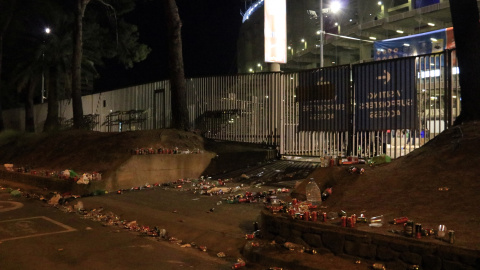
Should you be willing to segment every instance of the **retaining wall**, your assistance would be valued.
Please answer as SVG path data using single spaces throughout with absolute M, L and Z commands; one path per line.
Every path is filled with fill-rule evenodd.
M 119 167 L 106 172 L 102 176 L 102 180 L 92 181 L 87 185 L 83 184 L 78 184 L 72 180 L 68 180 L 51 177 L 44 177 L 27 173 L 11 172 L 4 170 L 0 170 L 0 179 L 8 180 L 12 182 L 21 183 L 46 189 L 51 191 L 70 192 L 77 194 L 86 194 L 98 190 L 102 190 L 113 191 L 119 189 L 126 189 L 134 187 L 141 187 L 147 184 L 164 183 L 183 178 L 199 178 L 208 166 L 211 160 L 216 155 L 213 153 L 206 152 L 201 154 L 153 155 L 134 155 Z
M 352 228 L 337 227 L 316 222 L 311 222 L 300 220 L 295 220 L 290 217 L 279 214 L 273 214 L 265 210 L 261 212 L 262 220 L 262 230 L 267 238 L 272 239 L 279 243 L 287 241 L 302 245 L 306 247 L 315 248 L 320 254 L 331 253 L 340 256 L 351 256 L 361 259 L 383 262 L 387 269 L 409 269 L 413 265 L 417 265 L 424 269 L 441 270 L 480 269 L 480 251 L 463 249 L 450 244 L 437 244 L 418 241 L 414 239 L 377 234 L 356 230 Z

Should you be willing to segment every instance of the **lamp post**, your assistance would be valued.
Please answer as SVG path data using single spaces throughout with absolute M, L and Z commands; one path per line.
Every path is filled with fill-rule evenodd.
M 45 91 L 46 93 L 45 86 L 44 69 L 44 65 L 45 47 L 45 38 L 44 40 L 44 47 L 42 51 L 42 81 L 41 98 L 41 103 L 44 103 L 45 98 L 46 100 Z M 44 30 L 46 35 L 50 34 L 51 30 L 50 28 L 46 27 Z
M 320 68 L 323 68 L 324 66 L 324 51 L 323 53 L 324 47 L 323 49 L 324 43 L 324 27 L 323 8 L 323 0 L 320 0 Z
M 324 39 L 325 35 L 324 24 L 324 18 L 323 14 L 326 13 L 333 12 L 331 13 L 336 13 L 341 9 L 341 5 L 340 2 L 335 1 L 330 3 L 330 7 L 324 10 L 323 5 L 323 0 L 320 0 L 320 51 L 320 68 L 324 67 Z

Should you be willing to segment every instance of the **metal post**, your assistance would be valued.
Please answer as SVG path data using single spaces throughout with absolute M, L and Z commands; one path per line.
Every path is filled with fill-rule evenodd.
M 42 86 L 41 93 L 41 103 L 44 103 L 45 91 L 45 87 L 44 70 L 44 65 L 45 67 L 44 60 L 44 52 L 42 52 L 42 83 L 41 88 Z M 44 51 L 44 48 L 43 49 Z
M 323 6 L 323 0 L 320 0 L 320 40 L 320 66 L 321 68 L 324 67 L 324 57 L 323 53 L 324 39 L 324 25 Z

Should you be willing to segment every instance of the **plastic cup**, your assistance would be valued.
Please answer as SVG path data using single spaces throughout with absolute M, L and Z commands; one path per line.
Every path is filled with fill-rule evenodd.
M 445 237 L 447 229 L 445 225 L 439 225 L 437 233 L 437 237 L 440 238 L 441 238 Z

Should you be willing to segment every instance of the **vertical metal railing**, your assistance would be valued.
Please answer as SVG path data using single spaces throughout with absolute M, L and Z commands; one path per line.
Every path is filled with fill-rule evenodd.
M 231 76 L 188 79 L 187 87 L 187 100 L 193 127 L 201 132 L 205 137 L 215 139 L 244 142 L 263 144 L 275 146 L 279 139 L 279 119 L 282 81 L 280 79 L 282 74 L 272 73 L 263 73 L 261 74 L 250 74 Z
M 420 147 L 449 127 L 460 113 L 460 99 L 459 72 L 454 51 L 347 66 L 339 66 L 289 73 L 262 73 L 186 79 L 187 104 L 192 127 L 208 138 L 260 144 L 277 147 L 282 155 L 320 157 L 331 156 L 348 156 L 370 157 L 380 154 L 385 154 L 395 158 L 403 156 Z M 112 131 L 105 123 L 112 113 L 127 111 L 145 111 L 146 121 L 131 129 L 171 128 L 171 92 L 169 80 L 152 83 L 83 97 L 85 114 L 98 115 L 98 126 L 93 130 Z M 68 99 L 60 102 L 59 113 L 65 119 L 71 119 L 71 105 Z M 2 112 L 12 119 L 19 119 L 20 109 Z M 42 106 L 40 114 L 45 114 L 46 106 Z

